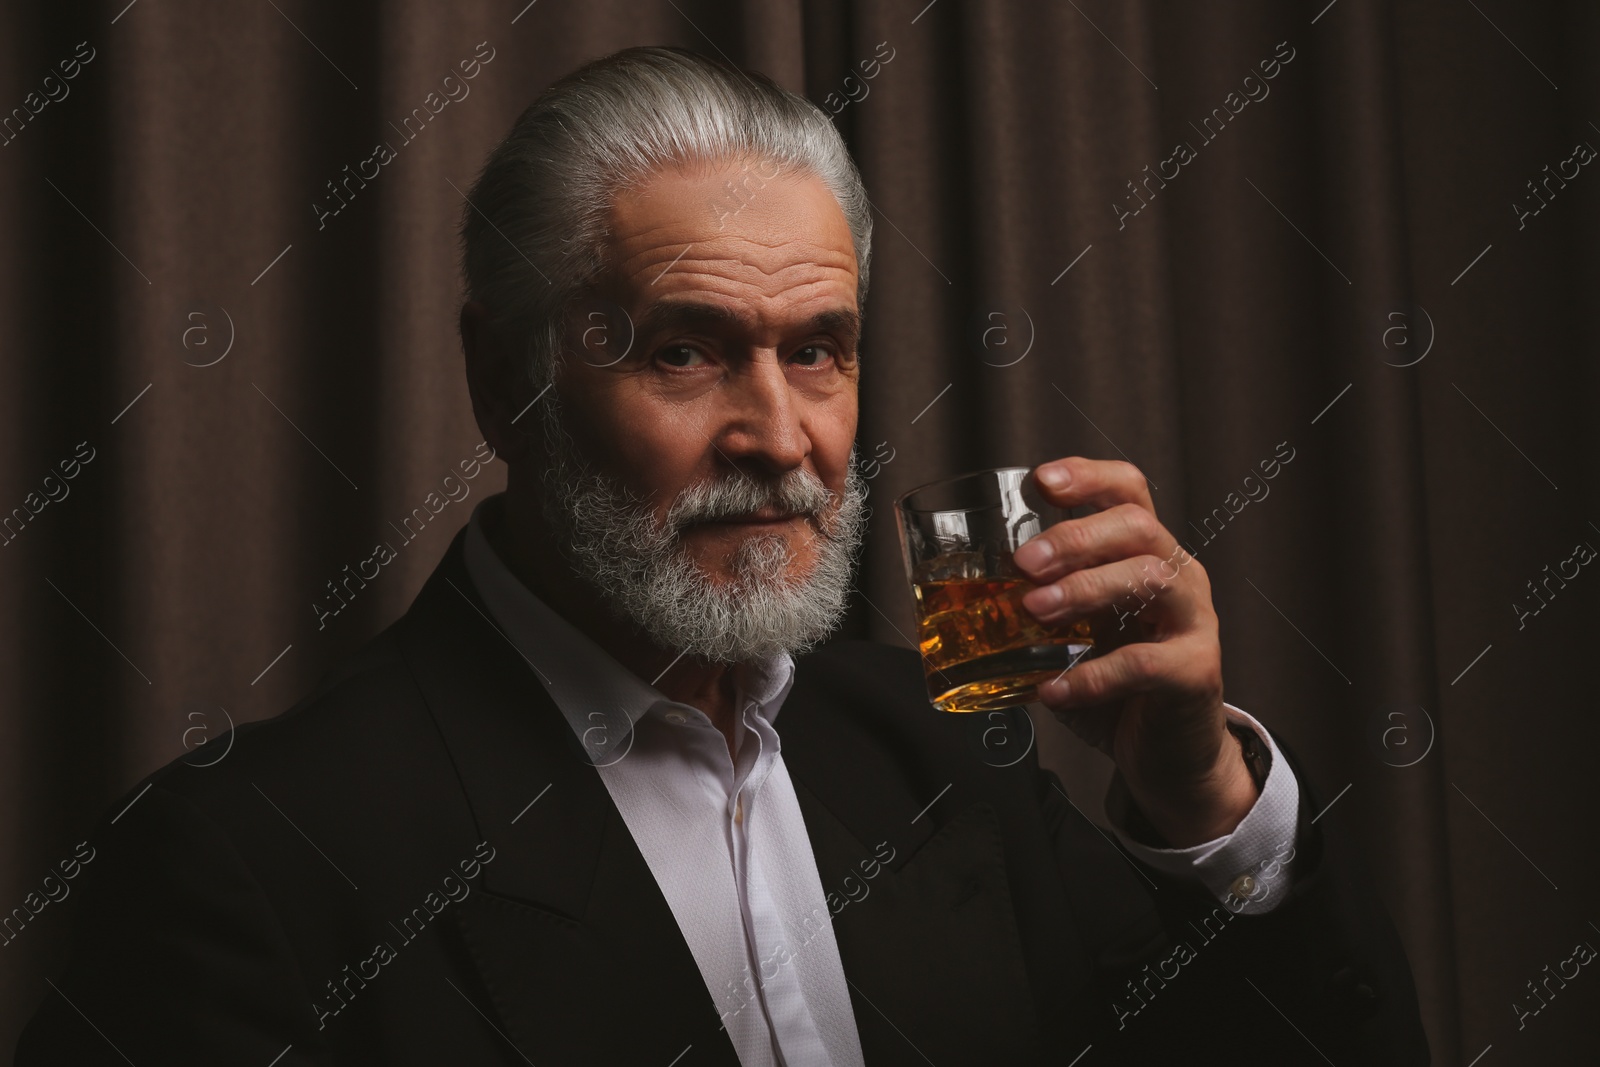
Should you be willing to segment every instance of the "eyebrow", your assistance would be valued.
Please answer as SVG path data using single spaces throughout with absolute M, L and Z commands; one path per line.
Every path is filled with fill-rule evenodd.
M 647 306 L 638 323 L 635 334 L 639 339 L 649 339 L 661 333 L 678 329 L 740 327 L 748 330 L 754 327 L 754 318 L 725 305 L 677 301 L 660 301 Z M 849 349 L 854 350 L 860 335 L 860 317 L 855 309 L 838 308 L 822 311 L 798 323 L 790 332 L 808 334 L 826 332 L 836 334 Z

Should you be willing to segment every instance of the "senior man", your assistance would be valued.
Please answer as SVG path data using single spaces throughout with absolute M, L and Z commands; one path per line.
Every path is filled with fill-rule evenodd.
M 484 436 L 508 466 L 508 491 L 481 503 L 407 613 L 286 715 L 238 729 L 228 758 L 212 766 L 168 765 L 92 836 L 98 855 L 81 884 L 73 958 L 21 1040 L 17 1063 L 841 1065 L 1228 1062 L 1424 1063 L 1428 1057 L 1406 959 L 1383 909 L 1347 864 L 1285 752 L 1258 721 L 1222 701 L 1220 642 L 1204 569 L 1188 557 L 1139 617 L 1140 639 L 1079 666 L 1040 699 L 1100 742 L 1119 767 L 1108 800 L 1122 848 L 1082 818 L 1035 754 L 995 767 L 962 717 L 929 708 L 916 651 L 854 640 L 820 645 L 842 616 L 866 517 L 854 450 L 871 227 L 867 197 L 842 141 L 817 108 L 768 81 L 680 50 L 644 48 L 599 59 L 547 89 L 493 153 L 463 213 L 469 299 L 459 318 L 473 406 Z M 1098 509 L 1047 530 L 1016 555 L 1037 586 L 1024 603 L 1045 621 L 1111 608 L 1145 569 L 1180 552 L 1133 467 L 1072 457 L 1039 468 L 1039 490 L 1058 503 Z

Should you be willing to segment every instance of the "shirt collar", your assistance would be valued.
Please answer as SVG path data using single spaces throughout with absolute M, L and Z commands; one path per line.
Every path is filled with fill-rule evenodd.
M 605 759 L 643 716 L 663 706 L 682 707 L 628 668 L 533 593 L 506 567 L 483 531 L 484 510 L 501 506 L 504 494 L 495 494 L 480 502 L 471 514 L 464 546 L 465 565 L 473 583 L 498 629 L 535 671 L 587 751 L 597 759 Z M 787 652 L 740 664 L 734 670 L 740 707 L 749 708 L 752 702 L 769 723 L 775 720 L 794 681 L 794 660 Z

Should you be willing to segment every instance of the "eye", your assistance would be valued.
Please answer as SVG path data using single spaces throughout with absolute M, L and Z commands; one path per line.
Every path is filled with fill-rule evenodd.
M 660 349 L 656 357 L 671 366 L 680 367 L 695 366 L 694 360 L 704 360 L 704 355 L 699 348 L 688 344 L 671 344 Z
M 834 356 L 834 352 L 832 348 L 826 345 L 819 344 L 803 346 L 795 352 L 793 359 L 800 362 L 804 366 L 819 366 L 821 362 Z

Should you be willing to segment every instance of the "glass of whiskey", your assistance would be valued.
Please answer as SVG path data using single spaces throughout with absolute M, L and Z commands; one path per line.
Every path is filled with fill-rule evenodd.
M 1011 554 L 1025 542 L 1056 523 L 1093 512 L 1093 507 L 1061 509 L 1041 498 L 1029 467 L 1004 467 L 971 472 L 920 486 L 897 497 L 895 509 L 906 573 L 913 592 L 918 635 L 930 700 L 935 707 L 948 712 L 991 711 L 1036 701 L 1036 687 L 1058 676 L 1095 651 L 1095 619 L 1087 618 L 1051 624 L 1040 623 L 1021 603 L 1021 597 L 1036 585 L 1014 564 Z

